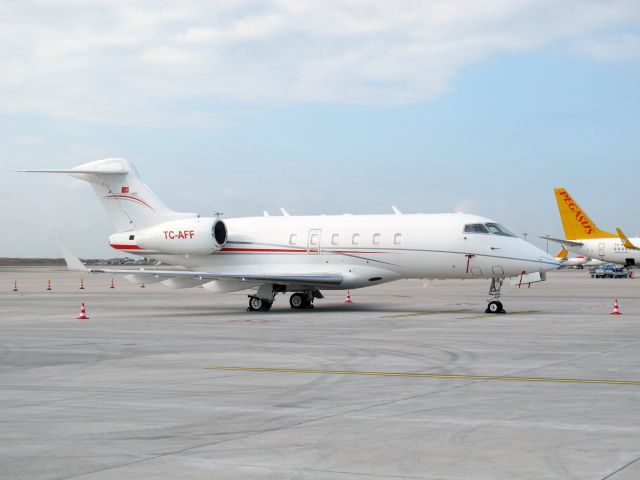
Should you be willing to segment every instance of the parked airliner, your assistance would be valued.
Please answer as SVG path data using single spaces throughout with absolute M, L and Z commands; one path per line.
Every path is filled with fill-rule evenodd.
M 628 238 L 618 227 L 615 234 L 600 230 L 573 198 L 565 188 L 555 188 L 554 192 L 566 239 L 562 239 L 546 237 L 541 237 L 561 244 L 572 252 L 607 263 L 615 263 L 627 266 L 640 265 L 640 238 Z
M 573 257 L 569 257 L 569 251 L 563 246 L 554 257 L 560 262 L 560 268 L 567 267 L 578 267 L 591 266 L 604 265 L 607 263 L 602 261 L 593 259 L 582 255 L 575 256 Z
M 133 282 L 161 282 L 168 287 L 183 288 L 201 285 L 213 292 L 232 292 L 251 288 L 256 291 L 249 296 L 249 311 L 269 311 L 277 293 L 291 292 L 290 305 L 293 309 L 311 308 L 315 299 L 323 298 L 321 290 L 351 290 L 401 279 L 490 279 L 491 283 L 487 312 L 494 313 L 504 312 L 500 298 L 503 281 L 510 277 L 513 284 L 528 284 L 545 280 L 545 271 L 557 268 L 559 262 L 545 252 L 517 237 L 500 224 L 488 218 L 466 214 L 402 214 L 396 209 L 389 215 L 263 216 L 247 218 L 228 218 L 206 217 L 170 210 L 141 180 L 135 168 L 127 160 L 114 158 L 91 162 L 72 169 L 54 170 L 27 170 L 33 172 L 66 173 L 88 182 L 93 188 L 117 230 L 108 240 L 112 248 L 185 268 L 181 270 L 159 269 L 139 270 L 87 268 L 67 248 L 63 249 L 69 268 L 95 273 L 124 274 Z

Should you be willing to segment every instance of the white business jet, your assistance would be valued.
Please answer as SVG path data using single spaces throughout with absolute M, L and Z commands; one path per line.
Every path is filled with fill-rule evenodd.
M 108 238 L 112 248 L 184 268 L 177 270 L 153 268 L 140 270 L 88 268 L 64 246 L 63 250 L 69 268 L 93 273 L 124 274 L 133 282 L 161 282 L 168 287 L 185 288 L 201 285 L 212 292 L 226 292 L 255 289 L 249 297 L 249 311 L 269 311 L 277 293 L 292 292 L 289 305 L 295 309 L 311 308 L 315 299 L 323 298 L 320 290 L 340 290 L 355 289 L 402 279 L 491 279 L 487 313 L 504 312 L 500 298 L 503 281 L 510 277 L 514 284 L 528 284 L 546 280 L 545 271 L 555 269 L 559 262 L 548 254 L 517 237 L 495 221 L 480 216 L 464 214 L 403 214 L 396 209 L 389 215 L 265 216 L 242 218 L 201 217 L 193 213 L 184 213 L 171 210 L 142 182 L 135 168 L 126 160 L 113 158 L 91 162 L 72 169 L 58 170 L 24 170 L 29 172 L 66 173 L 90 183 L 118 231 Z

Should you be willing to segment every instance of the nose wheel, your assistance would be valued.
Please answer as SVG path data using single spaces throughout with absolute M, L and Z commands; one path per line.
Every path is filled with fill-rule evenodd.
M 496 314 L 503 314 L 507 312 L 504 310 L 502 302 L 498 301 L 501 295 L 501 289 L 505 278 L 498 278 L 500 279 L 493 278 L 491 282 L 489 293 L 490 299 L 486 308 L 485 313 Z
M 499 301 L 490 301 L 488 304 L 487 308 L 484 313 L 506 313 L 501 302 Z

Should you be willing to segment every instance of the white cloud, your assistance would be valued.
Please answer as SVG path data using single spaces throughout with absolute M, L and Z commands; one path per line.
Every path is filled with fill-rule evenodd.
M 20 136 L 15 139 L 15 143 L 21 145 L 32 145 L 42 143 L 46 140 L 46 138 L 41 136 L 31 135 L 23 135 L 21 136 Z
M 28 112 L 66 119 L 138 125 L 218 125 L 215 104 L 238 102 L 265 105 L 299 102 L 339 102 L 369 104 L 399 104 L 435 98 L 447 90 L 454 75 L 467 65 L 504 53 L 528 51 L 548 46 L 565 45 L 598 59 L 625 58 L 637 59 L 638 36 L 623 33 L 640 23 L 640 4 L 635 0 L 566 0 L 492 0 L 364 2 L 360 0 L 275 0 L 257 3 L 252 0 L 171 2 L 167 1 L 97 1 L 52 0 L 3 3 L 0 9 L 0 113 Z
M 141 57 L 144 61 L 161 65 L 164 64 L 170 66 L 185 66 L 194 65 L 198 59 L 198 55 L 192 52 L 183 49 L 179 49 L 165 46 L 154 48 L 143 53 Z M 201 61 L 205 61 L 204 57 Z
M 577 43 L 576 48 L 577 51 L 601 61 L 615 61 L 640 60 L 640 35 L 632 34 L 614 34 L 600 37 L 587 39 L 581 42 Z

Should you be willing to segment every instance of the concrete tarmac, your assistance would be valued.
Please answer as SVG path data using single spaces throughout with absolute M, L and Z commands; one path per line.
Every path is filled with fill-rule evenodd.
M 628 480 L 640 478 L 640 279 L 594 280 L 582 271 L 552 272 L 547 282 L 520 289 L 504 286 L 506 315 L 484 315 L 489 281 L 400 282 L 351 292 L 354 303 L 346 306 L 343 293 L 330 293 L 311 311 L 290 311 L 287 297 L 279 296 L 270 313 L 246 313 L 247 293 L 213 294 L 203 289 L 171 290 L 157 284 L 141 288 L 116 277 L 114 290 L 109 288 L 111 276 L 86 276 L 84 290 L 79 290 L 80 274 L 59 269 L 4 269 L 0 269 L 0 473 L 2 479 L 335 479 L 598 479 Z M 86 304 L 89 320 L 76 320 L 81 302 Z M 609 315 L 616 297 L 624 315 Z M 11 292 L 15 278 L 20 292 Z M 48 277 L 54 290 L 46 291 Z

